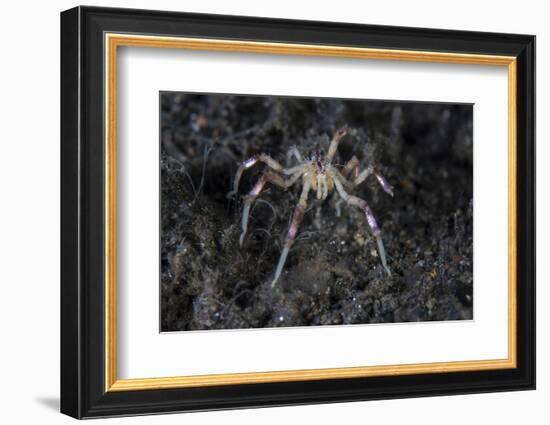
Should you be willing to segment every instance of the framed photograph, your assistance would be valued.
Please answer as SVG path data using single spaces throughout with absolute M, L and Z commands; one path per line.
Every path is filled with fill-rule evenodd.
M 119 9 L 79 7 L 61 13 L 61 193 L 62 197 L 61 358 L 61 412 L 79 418 L 535 389 L 535 36 Z

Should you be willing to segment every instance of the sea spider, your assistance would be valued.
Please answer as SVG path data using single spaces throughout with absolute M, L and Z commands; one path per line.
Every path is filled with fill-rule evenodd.
M 374 167 L 370 166 L 359 172 L 359 161 L 355 155 L 344 165 L 341 171 L 332 164 L 333 159 L 337 151 L 339 143 L 350 130 L 345 126 L 335 132 L 325 158 L 318 146 L 305 160 L 295 146 L 289 152 L 289 157 L 294 156 L 299 164 L 290 168 L 286 168 L 269 156 L 263 153 L 254 156 L 241 163 L 235 175 L 233 190 L 228 193 L 228 198 L 233 197 L 238 191 L 239 182 L 243 172 L 259 162 L 265 163 L 267 167 L 259 179 L 245 198 L 242 216 L 242 232 L 238 243 L 242 246 L 247 229 L 250 208 L 255 199 L 259 196 L 267 182 L 286 189 L 292 186 L 301 178 L 302 182 L 302 189 L 299 201 L 295 208 L 287 234 L 284 246 L 279 259 L 271 286 L 275 285 L 280 276 L 290 249 L 294 242 L 301 222 L 305 212 L 308 195 L 311 190 L 316 191 L 317 199 L 325 200 L 330 192 L 335 188 L 341 200 L 364 211 L 370 230 L 376 239 L 379 256 L 386 272 L 391 275 L 390 271 L 387 265 L 385 249 L 381 237 L 381 231 L 371 210 L 366 201 L 348 193 L 364 181 L 369 176 L 373 173 L 384 191 L 393 197 L 393 188 L 386 180 Z M 352 179 L 348 180 L 350 174 Z

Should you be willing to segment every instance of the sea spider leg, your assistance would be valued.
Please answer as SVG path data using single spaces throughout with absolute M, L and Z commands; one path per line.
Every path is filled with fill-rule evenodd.
M 349 130 L 347 126 L 345 126 L 336 131 L 330 144 L 326 158 L 326 162 L 329 166 L 330 165 L 338 148 L 338 145 L 342 138 L 347 134 L 348 130 Z
M 287 157 L 286 159 L 287 163 L 287 167 L 290 163 L 290 161 L 293 156 L 296 160 L 297 160 L 299 164 L 303 163 L 303 159 L 301 155 L 296 146 L 292 146 L 287 153 Z
M 394 196 L 393 187 L 381 174 L 376 171 L 374 173 L 377 180 L 380 185 L 386 193 L 393 197 Z
M 345 165 L 341 172 L 333 166 L 329 166 L 331 171 L 337 179 L 338 178 L 348 189 L 352 190 L 354 187 L 353 183 L 347 180 L 347 176 L 353 171 L 354 177 L 357 177 L 359 168 L 359 161 L 356 156 L 353 156 Z M 335 203 L 336 214 L 337 218 L 341 216 L 341 205 L 344 201 L 339 196 Z
M 369 166 L 358 175 L 353 182 L 353 187 L 357 186 L 363 182 L 369 175 L 374 174 L 379 184 L 383 189 L 386 193 L 393 197 L 394 194 L 393 190 L 393 186 L 378 172 L 371 166 Z
M 329 172 L 333 175 L 335 179 L 337 179 L 349 190 L 353 190 L 354 186 L 354 184 L 346 179 L 338 169 L 333 166 L 329 166 L 328 168 Z
M 274 287 L 280 276 L 290 249 L 295 240 L 299 227 L 304 215 L 307 203 L 307 199 L 311 186 L 309 179 L 305 179 L 300 198 L 298 203 L 294 210 L 292 219 L 286 238 L 284 246 L 277 265 L 271 287 Z
M 347 178 L 352 171 L 353 171 L 353 177 L 354 179 L 358 177 L 359 171 L 359 161 L 357 157 L 353 156 L 345 165 L 341 172 L 343 176 Z
M 351 173 L 354 179 L 359 175 L 359 162 L 358 158 L 354 155 L 344 166 L 340 173 L 334 166 L 332 170 L 338 177 L 339 174 L 340 179 L 348 188 L 353 189 L 354 185 L 346 179 Z M 342 198 L 338 198 L 335 203 L 336 214 L 337 218 L 341 216 L 341 204 L 344 202 Z
M 289 179 L 285 179 L 278 174 L 269 170 L 266 170 L 259 179 L 248 194 L 248 195 L 244 197 L 244 202 L 241 225 L 242 229 L 239 241 L 239 245 L 242 246 L 247 230 L 250 208 L 255 199 L 259 196 L 267 182 L 270 182 L 285 189 L 293 185 L 303 173 L 300 171 L 291 176 Z
M 239 167 L 236 173 L 234 181 L 233 190 L 228 193 L 227 198 L 233 197 L 238 191 L 239 182 L 242 175 L 243 171 L 250 168 L 258 162 L 264 162 L 267 166 L 273 170 L 281 172 L 283 169 L 282 165 L 280 164 L 268 155 L 262 153 L 254 156 L 242 162 Z
M 349 204 L 356 206 L 364 211 L 367 221 L 372 233 L 376 238 L 379 255 L 383 266 L 390 277 L 391 273 L 387 265 L 385 249 L 381 237 L 381 231 L 370 208 L 365 200 L 349 194 L 345 191 L 342 184 L 338 178 L 334 178 L 334 183 L 340 197 Z
M 368 167 L 359 173 L 359 161 L 355 155 L 346 164 L 342 170 L 341 175 L 346 178 L 353 172 L 353 181 L 352 186 L 355 187 L 361 184 L 366 178 L 372 174 L 374 174 L 378 182 L 385 192 L 392 196 L 393 196 L 393 186 L 387 182 L 387 180 L 377 171 L 371 166 Z

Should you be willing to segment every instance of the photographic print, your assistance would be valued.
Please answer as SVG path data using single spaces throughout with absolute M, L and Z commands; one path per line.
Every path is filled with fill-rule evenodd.
M 104 417 L 478 393 L 534 389 L 536 360 L 535 273 L 535 36 L 528 35 L 153 11 L 80 6 L 61 13 L 61 339 L 60 412 L 76 418 Z M 473 274 L 473 222 L 475 226 L 475 284 Z
M 176 331 L 460 320 L 473 319 L 473 105 L 463 104 L 165 92 L 160 93 L 161 145 L 161 332 Z

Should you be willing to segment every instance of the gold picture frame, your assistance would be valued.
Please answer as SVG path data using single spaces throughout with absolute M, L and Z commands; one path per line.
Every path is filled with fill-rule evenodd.
M 490 370 L 512 368 L 516 367 L 516 322 L 515 318 L 516 304 L 516 195 L 516 161 L 515 157 L 516 147 L 515 119 L 516 115 L 516 58 L 511 56 L 499 56 L 403 50 L 324 46 L 210 39 L 167 37 L 105 33 L 105 61 L 106 83 L 105 90 L 107 126 L 105 134 L 106 170 L 105 203 L 106 207 L 105 260 L 106 267 L 105 282 L 105 364 L 105 391 L 140 390 L 292 381 L 399 375 L 446 372 Z M 508 75 L 508 174 L 508 227 L 509 231 L 508 298 L 508 358 L 503 359 L 392 365 L 260 372 L 188 376 L 117 379 L 116 370 L 116 175 L 116 137 L 117 53 L 119 47 L 142 47 L 249 53 L 320 56 L 361 59 L 387 60 L 494 66 L 506 67 Z

